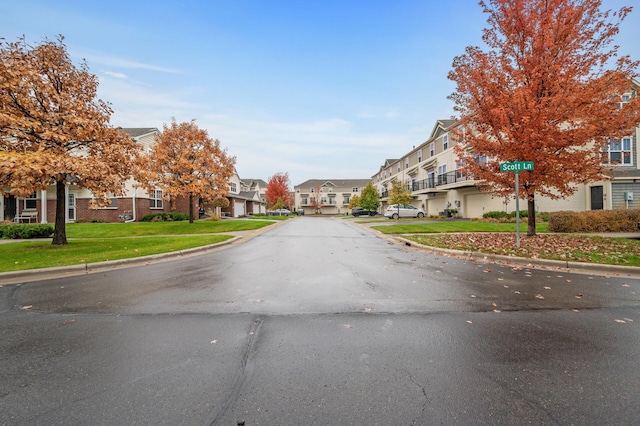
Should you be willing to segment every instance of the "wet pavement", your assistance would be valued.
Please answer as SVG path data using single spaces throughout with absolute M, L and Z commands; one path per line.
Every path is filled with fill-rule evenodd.
M 457 258 L 423 252 L 396 241 L 376 235 L 346 220 L 309 217 L 288 221 L 241 244 L 165 262 L 0 287 L 0 424 L 188 424 L 245 425 L 548 424 L 635 424 L 640 422 L 640 369 L 640 281 L 613 275 L 583 274 Z

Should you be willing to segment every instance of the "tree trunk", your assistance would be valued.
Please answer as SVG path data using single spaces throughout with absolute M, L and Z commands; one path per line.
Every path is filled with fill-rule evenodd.
M 535 201 L 534 194 L 530 194 L 527 196 L 528 204 L 528 225 L 527 236 L 531 237 L 536 235 L 536 224 L 535 205 Z
M 194 215 L 193 200 L 193 196 L 191 193 L 189 196 L 189 223 L 194 223 Z
M 54 233 L 52 243 L 52 245 L 67 245 L 65 215 L 66 203 L 66 197 L 65 184 L 57 180 L 56 185 L 56 209 Z M 41 201 L 46 203 L 46 200 Z

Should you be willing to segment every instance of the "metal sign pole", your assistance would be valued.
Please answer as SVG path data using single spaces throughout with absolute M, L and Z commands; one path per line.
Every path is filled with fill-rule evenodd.
M 520 247 L 520 225 L 519 202 L 519 174 L 517 169 L 515 172 L 515 180 L 516 208 L 516 241 L 517 249 L 521 248 Z

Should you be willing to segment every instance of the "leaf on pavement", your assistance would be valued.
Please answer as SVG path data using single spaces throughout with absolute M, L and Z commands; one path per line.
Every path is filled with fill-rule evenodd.
M 618 319 L 615 319 L 615 322 L 623 324 L 627 322 L 626 321 Z
M 544 299 L 544 296 L 540 295 L 542 294 L 537 294 L 536 293 L 535 298 L 540 299 Z
M 74 318 L 70 319 L 69 319 L 65 321 L 64 321 L 63 325 L 67 325 L 75 322 L 77 320 Z
M 347 329 L 351 329 L 352 327 L 352 325 L 348 324 L 344 324 L 343 327 Z
M 22 306 L 21 309 L 22 310 L 28 310 L 32 308 L 34 306 L 30 305 L 24 305 L 26 306 Z

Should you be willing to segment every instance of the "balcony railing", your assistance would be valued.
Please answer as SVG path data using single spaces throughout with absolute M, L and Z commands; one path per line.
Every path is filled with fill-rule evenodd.
M 459 171 L 453 171 L 422 180 L 412 182 L 406 185 L 405 184 L 405 189 L 412 192 L 421 191 L 429 189 L 434 189 L 439 186 L 469 181 L 474 180 L 474 178 L 469 174 Z M 384 198 L 388 197 L 388 190 L 386 189 L 380 192 L 380 198 Z

